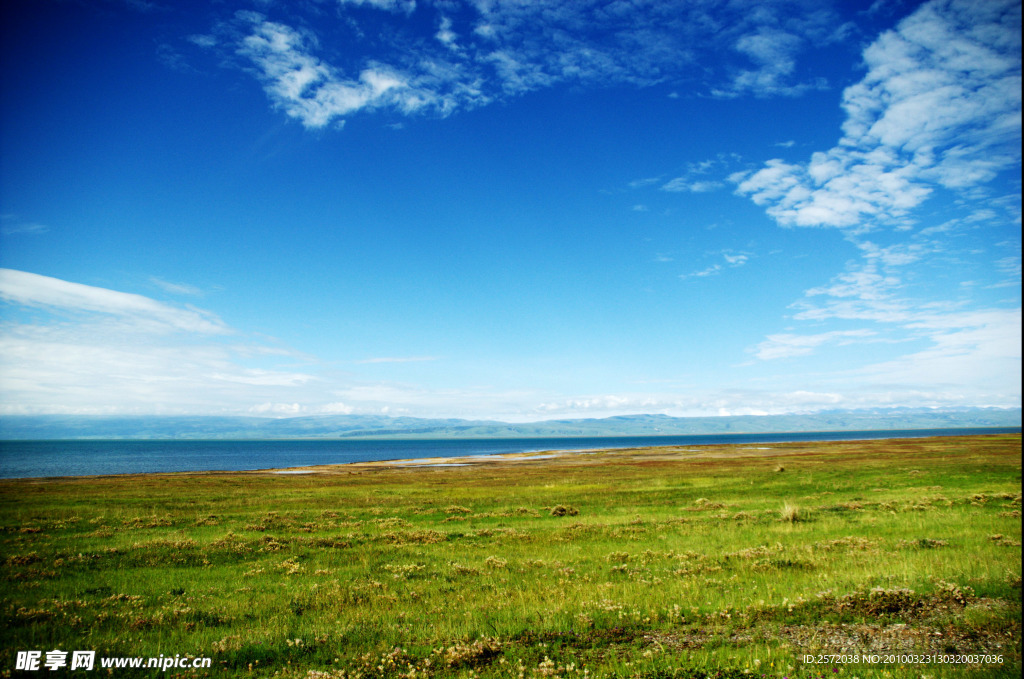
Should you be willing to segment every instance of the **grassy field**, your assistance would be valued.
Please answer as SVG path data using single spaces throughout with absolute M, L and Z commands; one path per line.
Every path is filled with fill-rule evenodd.
M 99 656 L 210 656 L 210 670 L 110 670 L 111 675 L 337 677 L 845 677 L 1021 676 L 1021 440 L 1018 434 L 979 437 L 658 448 L 562 455 L 551 459 L 482 461 L 464 467 L 371 464 L 312 469 L 310 474 L 220 473 L 0 481 L 0 520 L 4 585 L 0 614 L 0 673 L 7 677 L 55 672 L 15 672 L 16 651 L 93 650 Z

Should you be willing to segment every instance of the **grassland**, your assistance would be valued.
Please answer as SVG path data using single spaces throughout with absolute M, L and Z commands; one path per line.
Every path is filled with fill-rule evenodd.
M 0 482 L 0 536 L 4 584 L 0 613 L 0 674 L 11 676 L 17 650 L 95 650 L 98 656 L 209 655 L 213 668 L 149 673 L 164 676 L 395 677 L 884 677 L 1021 676 L 1021 436 L 977 437 L 640 449 L 565 455 L 547 459 L 483 461 L 467 466 L 363 465 L 313 469 L 307 474 L 244 473 L 180 474 Z M 807 663 L 804 656 L 919 655 L 928 660 L 997 656 L 1002 662 L 947 663 Z M 145 675 L 139 670 L 112 670 L 112 674 Z

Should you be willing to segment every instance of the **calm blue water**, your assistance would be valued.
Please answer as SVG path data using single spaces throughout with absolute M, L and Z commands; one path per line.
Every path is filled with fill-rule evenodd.
M 1011 428 L 989 428 L 747 434 L 618 437 L 371 441 L 338 440 L 194 441 L 92 441 L 0 441 L 0 478 L 21 478 L 215 470 L 232 471 L 431 457 L 483 455 L 550 450 L 570 450 L 665 445 L 691 445 L 849 440 L 1003 433 L 1021 433 L 1021 427 Z

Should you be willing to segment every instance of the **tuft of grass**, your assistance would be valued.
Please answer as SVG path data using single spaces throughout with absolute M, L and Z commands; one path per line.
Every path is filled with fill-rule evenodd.
M 805 514 L 799 507 L 793 504 L 786 502 L 780 511 L 780 517 L 783 522 L 794 523 L 804 520 Z

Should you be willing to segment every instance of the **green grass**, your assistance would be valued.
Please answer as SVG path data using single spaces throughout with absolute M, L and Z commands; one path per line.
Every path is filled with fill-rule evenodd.
M 160 475 L 0 482 L 0 526 L 5 585 L 0 611 L 0 673 L 14 669 L 17 650 L 96 650 L 98 656 L 208 655 L 214 661 L 209 676 L 362 677 L 818 677 L 1019 676 L 1021 667 L 1021 444 L 1019 435 L 904 440 L 641 449 L 459 467 L 405 468 L 386 465 L 350 465 L 303 476 L 254 473 Z M 804 655 L 1001 656 L 1001 664 L 806 664 Z

